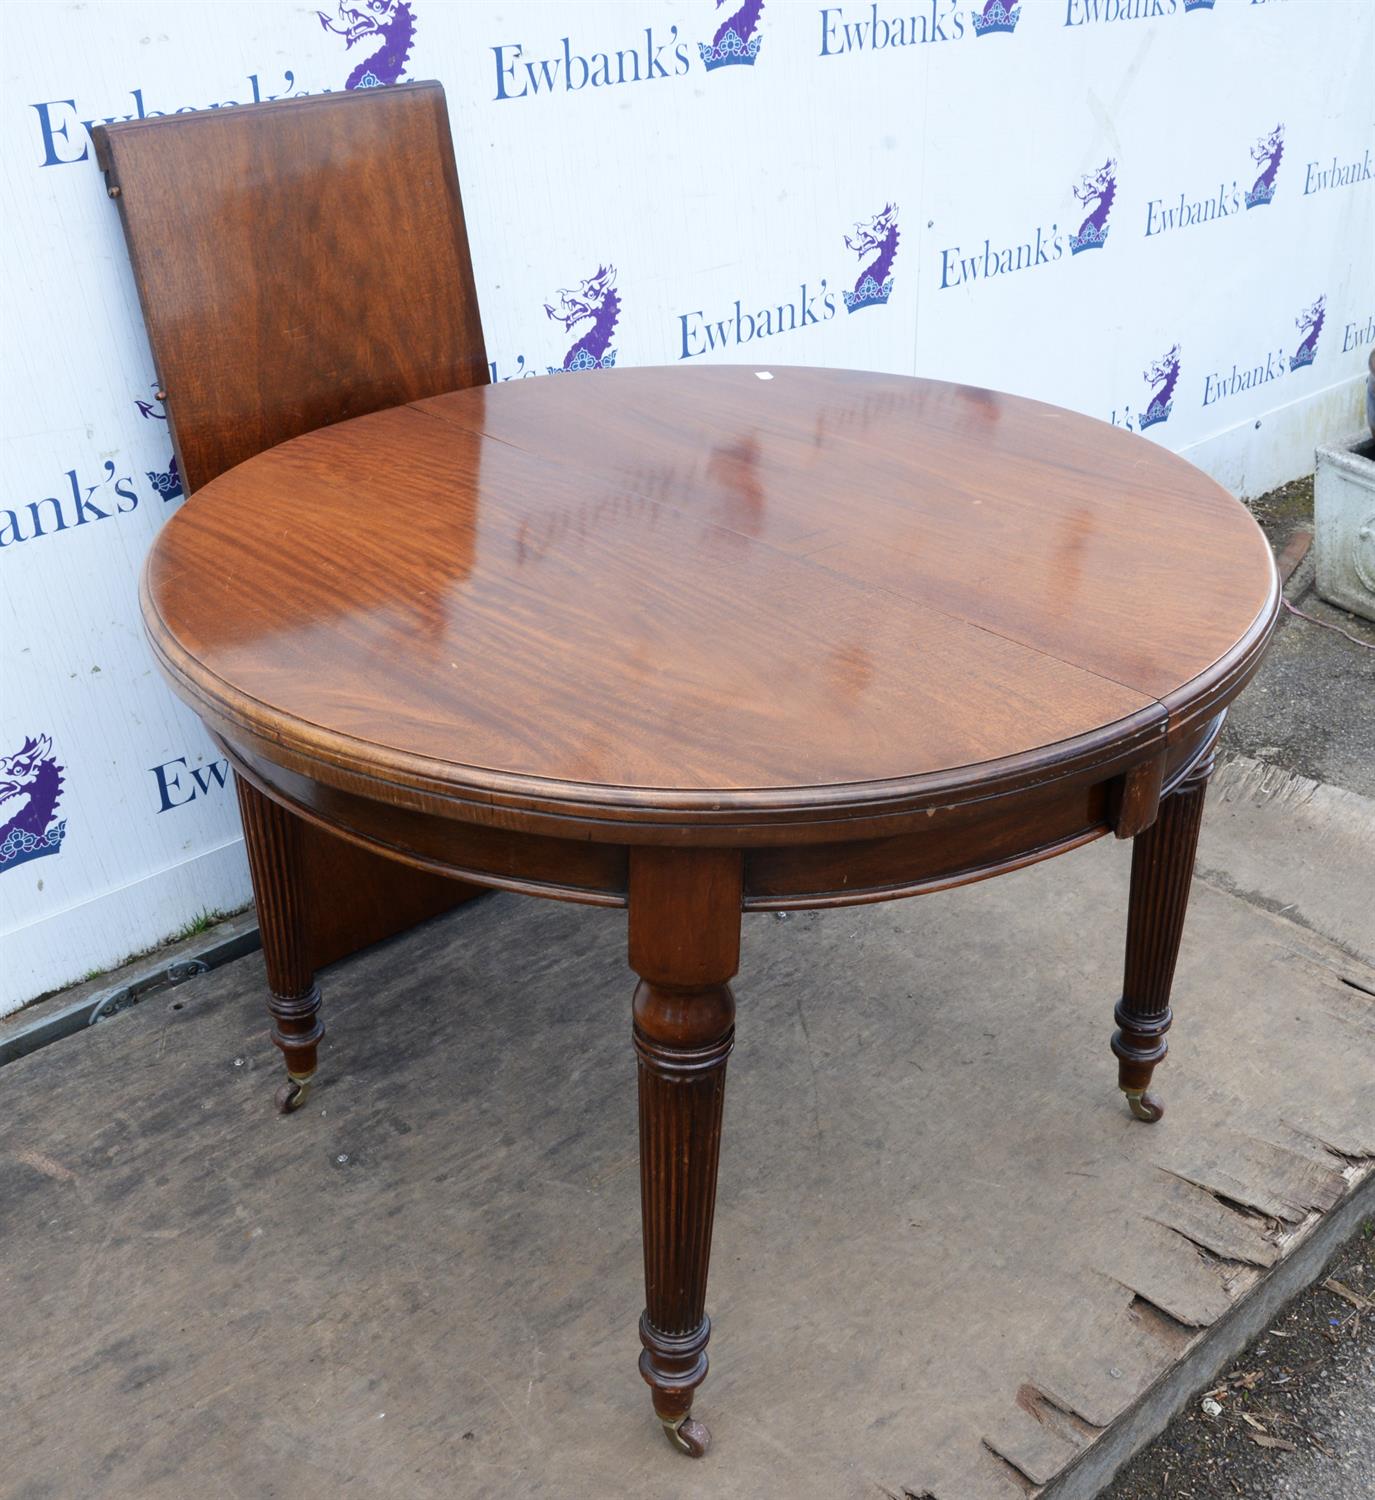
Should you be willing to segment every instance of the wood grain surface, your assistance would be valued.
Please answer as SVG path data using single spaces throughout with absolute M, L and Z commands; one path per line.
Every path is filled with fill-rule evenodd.
M 303 432 L 422 397 L 487 381 L 488 370 L 443 88 L 420 82 L 362 94 L 342 93 L 94 126 L 95 156 L 117 201 L 182 477 L 189 493 L 239 462 Z
M 1242 506 L 1190 465 L 1141 438 L 1036 402 L 937 382 L 836 370 L 720 368 L 621 371 L 460 391 L 313 432 L 251 460 L 205 487 L 160 535 L 145 572 L 145 609 L 155 650 L 180 689 L 221 732 L 291 749 L 320 768 L 502 802 L 517 819 L 523 805 L 593 807 L 606 818 L 669 806 L 678 821 L 777 808 L 849 808 L 938 788 L 945 802 L 984 788 L 1004 768 L 1024 782 L 1109 758 L 1127 739 L 1182 735 L 1239 689 L 1258 660 L 1276 613 L 1275 573 L 1262 535 Z
M 183 487 L 196 505 L 201 487 L 230 467 L 296 435 L 362 414 L 486 380 L 488 372 L 443 88 L 429 83 L 95 125 L 94 149 L 124 230 Z M 255 869 L 270 869 L 279 857 L 304 874 L 295 897 L 298 924 L 263 917 L 265 942 L 285 971 L 304 955 L 312 970 L 447 908 L 477 891 L 336 837 L 316 822 L 280 824 L 269 814 L 245 819 L 246 837 L 268 842 L 249 857 Z M 261 888 L 260 909 L 276 908 Z

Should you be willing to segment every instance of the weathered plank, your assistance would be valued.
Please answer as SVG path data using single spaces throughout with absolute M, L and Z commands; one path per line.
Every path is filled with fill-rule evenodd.
M 421 1499 L 640 1493 L 687 1497 L 704 1472 L 676 1462 L 646 1418 L 634 1327 L 642 1295 L 625 934 L 621 915 L 497 896 L 326 972 L 320 1093 L 303 1116 L 275 1117 L 257 958 L 216 971 L 0 1073 L 0 1263 L 6 1302 L 6 1482 L 23 1494 L 87 1492 L 104 1500 L 183 1500 L 187 1494 L 397 1493 Z M 715 1325 L 712 1373 L 698 1398 L 716 1436 L 710 1486 L 720 1496 L 872 1500 L 881 1488 L 950 1500 L 1020 1500 L 1031 1475 L 1053 1476 L 1171 1369 L 1197 1335 L 1175 1319 L 1229 1315 L 1208 1288 L 1264 1271 L 1293 1235 L 1270 1241 L 1261 1213 L 1291 1228 L 1347 1188 L 1342 1162 L 1323 1147 L 1360 1144 L 1370 1056 L 1329 1008 L 1321 941 L 1226 892 L 1196 886 L 1180 967 L 1171 1053 L 1159 1076 L 1169 1115 L 1149 1128 L 1125 1116 L 1107 1043 L 1120 969 L 1117 917 L 1086 944 L 1085 914 L 1121 912 L 1127 862 L 1107 842 L 1045 867 L 968 890 L 880 908 L 746 921 L 709 1305 Z

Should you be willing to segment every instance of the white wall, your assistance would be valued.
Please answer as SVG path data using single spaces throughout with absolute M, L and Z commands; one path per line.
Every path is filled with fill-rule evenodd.
M 753 62 L 705 69 L 700 52 L 737 0 L 627 0 L 613 4 L 344 0 L 385 28 L 348 45 L 305 4 L 33 4 L 11 15 L 3 71 L 6 494 L 0 512 L 4 629 L 0 757 L 0 878 L 5 958 L 0 1011 L 157 941 L 201 909 L 234 907 L 249 896 L 232 792 L 202 730 L 161 685 L 142 642 L 135 591 L 141 557 L 176 500 L 166 431 L 116 217 L 89 154 L 84 121 L 344 87 L 354 72 L 395 82 L 398 60 L 372 57 L 401 26 L 415 26 L 401 77 L 442 79 L 448 89 L 488 344 L 497 379 L 560 366 L 576 335 L 545 316 L 545 304 L 611 266 L 620 311 L 610 348 L 620 364 L 761 360 L 916 372 L 1018 391 L 1138 428 L 1153 390 L 1142 371 L 1179 346 L 1172 406 L 1148 437 L 1187 454 L 1240 493 L 1254 493 L 1310 468 L 1313 444 L 1358 427 L 1359 378 L 1375 331 L 1375 232 L 1372 228 L 1374 6 L 1355 0 L 1021 0 L 1015 30 L 978 33 L 971 20 L 985 0 L 767 4 L 745 39 L 759 41 Z M 845 239 L 891 204 L 898 233 L 889 300 L 848 312 L 842 297 L 866 264 Z M 1115 193 L 1102 245 L 1070 251 L 1088 208 L 1073 189 L 1110 161 Z M 1244 197 L 1262 170 L 1252 150 L 1280 125 L 1283 149 L 1271 200 L 1247 209 Z M 1324 319 L 1312 364 L 1289 365 L 1303 337 L 1295 319 L 1322 299 Z M 43 791 L 56 771 L 63 780 L 56 804 Z

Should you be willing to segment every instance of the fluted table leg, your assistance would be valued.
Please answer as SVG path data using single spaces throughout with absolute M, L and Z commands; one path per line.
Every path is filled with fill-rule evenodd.
M 734 999 L 728 982 L 738 967 L 741 906 L 741 858 L 738 851 L 639 849 L 632 851 L 629 904 L 631 965 L 641 978 L 633 1002 L 633 1038 L 638 1061 L 642 1204 L 646 1305 L 640 1324 L 640 1372 L 651 1388 L 654 1409 L 672 1442 L 684 1452 L 701 1457 L 710 1441 L 708 1429 L 690 1416 L 694 1391 L 707 1375 L 710 1326 L 705 1310 L 727 1060 L 734 1041 Z
M 236 781 L 269 986 L 269 1010 L 273 1021 L 272 1040 L 284 1055 L 288 1076 L 274 1099 L 279 1110 L 288 1113 L 304 1104 L 316 1068 L 318 1045 L 325 1031 L 319 1018 L 320 996 L 308 955 L 300 821 L 239 775 Z
M 1172 1022 L 1170 997 L 1189 895 L 1207 785 L 1214 767 L 1215 738 L 1176 788 L 1161 802 L 1155 822 L 1134 838 L 1123 991 L 1115 1010 L 1116 1031 L 1110 1044 L 1119 1061 L 1119 1083 L 1134 1117 L 1149 1122 L 1160 1120 L 1165 1106 L 1148 1091 L 1155 1067 L 1167 1054 L 1166 1034 Z

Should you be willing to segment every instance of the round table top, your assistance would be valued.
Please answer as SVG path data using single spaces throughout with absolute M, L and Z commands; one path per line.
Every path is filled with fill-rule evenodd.
M 630 370 L 506 383 L 441 396 L 318 430 L 255 457 L 200 489 L 159 534 L 144 575 L 144 611 L 152 644 L 180 692 L 231 740 L 237 727 L 337 771 L 518 805 L 525 796 L 615 817 L 619 810 L 839 809 L 939 788 L 952 796 L 1004 767 L 1031 777 L 1075 757 L 1104 755 L 1147 725 L 1195 726 L 1237 692 L 1260 656 L 1278 604 L 1270 549 L 1248 512 L 1208 476 L 1148 440 L 1044 403 L 947 383 L 849 371 L 719 366 Z

